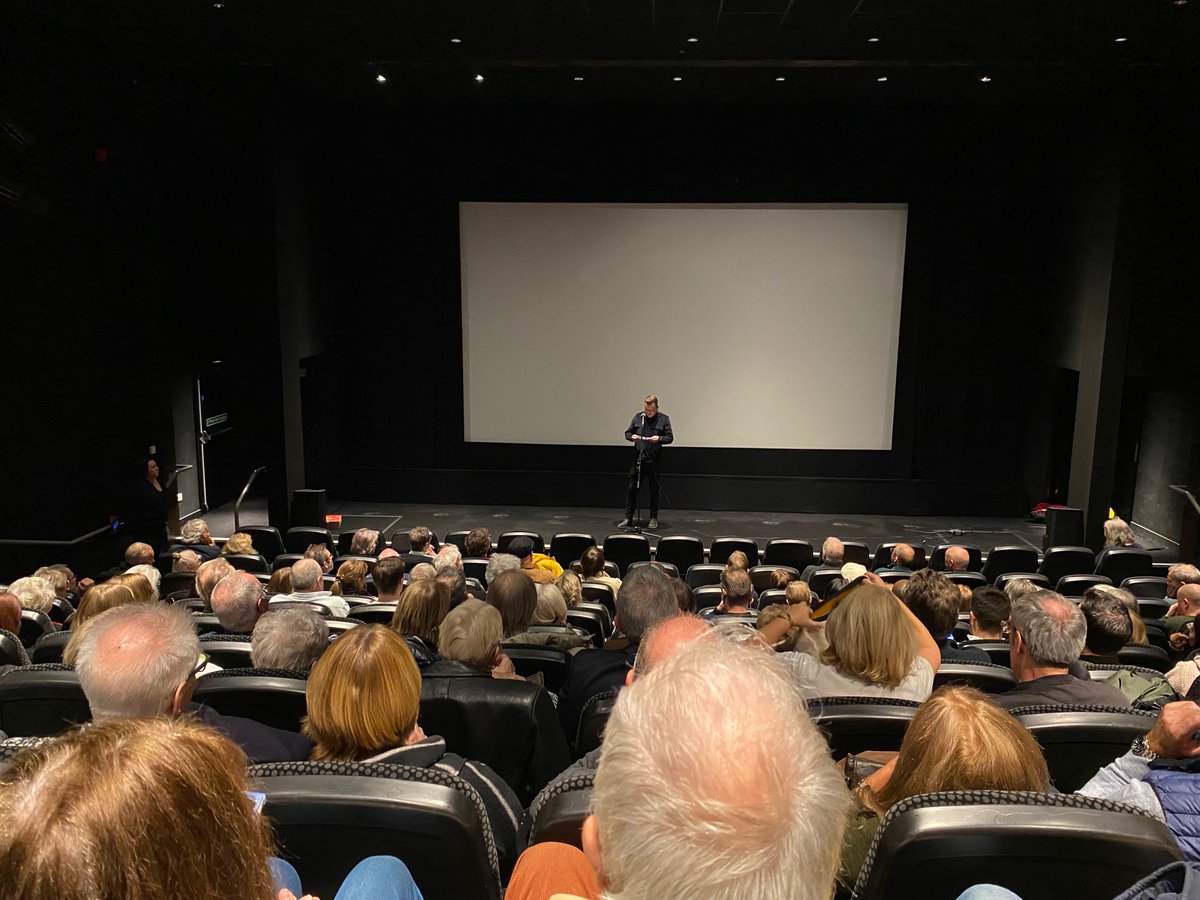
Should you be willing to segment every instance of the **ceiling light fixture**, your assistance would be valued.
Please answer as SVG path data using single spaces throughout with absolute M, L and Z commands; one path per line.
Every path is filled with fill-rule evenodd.
M 577 76 L 579 75 L 573 77 L 575 82 L 580 82 L 584 81 L 584 77 L 582 76 Z
M 887 82 L 889 80 L 887 76 L 881 76 L 876 79 L 879 83 Z
M 878 37 L 873 37 L 868 37 L 867 41 L 871 43 L 876 43 L 880 42 L 880 38 Z
M 1114 39 L 1115 44 L 1116 43 L 1123 43 L 1128 41 L 1128 37 L 1118 37 Z
M 453 37 L 450 39 L 450 43 L 455 44 L 460 44 L 462 43 L 462 39 L 457 37 Z
M 386 83 L 387 79 L 383 72 L 376 75 L 375 79 L 377 83 L 382 84 Z
M 690 37 L 686 39 L 688 43 L 697 43 L 701 40 L 697 37 Z
M 680 76 L 674 76 L 672 80 L 675 82 L 680 82 L 684 79 Z
M 1183 6 L 1187 5 L 1188 0 L 1173 0 L 1174 5 L 1179 6 Z
M 483 83 L 485 79 L 482 74 L 477 74 L 473 77 L 476 83 Z
M 223 9 L 226 5 L 222 2 L 214 2 L 212 5 L 214 9 Z
M 779 76 L 775 78 L 776 83 L 777 82 L 781 82 L 785 81 L 785 77 L 783 76 Z
M 985 75 L 980 78 L 980 83 L 990 83 L 992 80 L 991 76 Z

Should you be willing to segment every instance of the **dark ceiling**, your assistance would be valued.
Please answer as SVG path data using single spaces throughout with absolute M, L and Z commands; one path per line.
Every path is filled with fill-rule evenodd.
M 82 72 L 91 67 L 270 67 L 333 92 L 360 91 L 407 101 L 496 98 L 506 100 L 794 101 L 857 98 L 1056 101 L 1101 92 L 1192 90 L 1200 31 L 1200 0 L 660 0 L 358 0 L 109 0 L 4 0 L 0 51 L 8 65 L 56 65 Z

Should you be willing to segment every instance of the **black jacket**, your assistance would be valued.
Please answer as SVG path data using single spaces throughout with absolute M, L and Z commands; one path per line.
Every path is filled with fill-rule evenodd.
M 625 439 L 633 443 L 633 434 L 639 434 L 645 437 L 656 435 L 660 437 L 660 442 L 644 442 L 645 454 L 643 459 L 650 461 L 655 461 L 661 456 L 661 447 L 673 442 L 673 434 L 669 417 L 664 413 L 660 411 L 652 419 L 647 417 L 641 411 L 634 416 L 625 434 Z M 641 448 L 643 442 L 634 442 Z
M 638 646 L 638 642 L 630 642 L 624 649 L 583 650 L 571 657 L 559 696 L 558 712 L 564 731 L 569 738 L 574 738 L 584 704 L 595 694 L 612 689 L 619 689 L 624 686 L 627 673 L 633 666 Z
M 312 741 L 300 734 L 272 727 L 250 719 L 222 715 L 206 705 L 192 702 L 187 709 L 197 720 L 223 734 L 243 749 L 252 764 L 308 760 L 314 746 Z

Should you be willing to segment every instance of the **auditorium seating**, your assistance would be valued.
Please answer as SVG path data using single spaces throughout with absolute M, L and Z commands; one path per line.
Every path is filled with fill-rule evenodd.
M 618 566 L 619 577 L 623 577 L 631 562 L 651 559 L 650 543 L 646 535 L 636 534 L 609 534 L 604 541 L 603 550 L 606 561 L 614 562 Z
M 604 729 L 615 705 L 618 692 L 614 689 L 595 694 L 585 701 L 572 743 L 575 758 L 580 758 L 600 746 Z
M 1065 597 L 1080 598 L 1087 589 L 1096 585 L 1112 585 L 1111 580 L 1104 576 L 1089 574 L 1077 574 L 1060 577 L 1054 590 Z
M 604 574 L 614 578 L 620 578 L 621 574 L 617 564 L 609 560 L 605 560 L 603 567 Z M 577 559 L 571 562 L 568 568 L 582 576 L 581 561 Z
M 720 584 L 720 576 L 724 569 L 724 564 L 702 563 L 691 566 L 686 572 L 684 579 L 688 585 L 694 590 L 704 586 Z
M 236 669 L 250 667 L 251 636 L 247 634 L 227 634 L 219 632 L 210 632 L 200 636 L 200 649 L 208 658 L 211 663 L 224 669 Z
M 1112 898 L 1163 865 L 1183 859 L 1168 826 L 1141 810 L 1115 802 L 1073 795 L 993 791 L 964 791 L 919 795 L 897 803 L 883 819 L 855 886 L 853 895 L 860 900 L 919 896 L 923 900 L 954 900 L 968 887 L 982 883 L 1004 886 L 1025 900 L 1048 900 L 1067 897 Z
M 1155 713 L 1118 707 L 1042 705 L 1033 705 L 1009 710 L 1033 735 L 1042 747 L 1054 786 L 1061 792 L 1068 793 L 1079 790 L 1102 768 L 1127 752 L 1133 740 L 1151 730 L 1157 717 Z
M 671 577 L 679 578 L 679 569 L 672 563 L 658 560 L 658 558 L 653 560 L 641 560 L 630 563 L 628 568 L 627 573 L 644 566 L 651 566 L 666 574 Z
M 1008 582 L 1017 579 L 1026 579 L 1043 588 L 1049 589 L 1050 585 L 1049 579 L 1045 575 L 1035 572 L 1018 572 L 1001 575 L 997 578 L 995 584 L 997 588 L 1004 589 Z
M 307 893 L 333 898 L 347 873 L 361 860 L 372 855 L 395 855 L 405 862 L 426 900 L 500 900 L 500 873 L 495 843 L 480 795 L 462 779 L 438 769 L 381 764 L 300 762 L 267 764 L 250 767 L 251 779 L 267 796 L 263 814 L 271 819 L 283 856 L 297 868 Z
M 794 539 L 771 539 L 766 542 L 762 563 L 769 565 L 781 565 L 790 566 L 801 572 L 810 565 L 814 565 L 817 561 L 812 544 L 808 540 Z
M 211 614 L 203 614 L 193 613 L 191 617 L 191 623 L 201 637 L 206 634 L 215 632 L 219 633 L 223 631 L 223 627 L 215 615 Z
M 250 536 L 254 548 L 265 558 L 272 561 L 287 551 L 282 536 L 277 528 L 272 526 L 252 525 L 241 526 L 240 531 Z
M 1165 599 L 1154 599 L 1139 597 L 1137 600 L 1139 613 L 1144 619 L 1155 620 L 1165 617 L 1173 601 Z
M 458 548 L 461 555 L 466 555 L 466 539 L 471 531 L 464 529 L 449 531 L 445 536 L 443 544 L 452 544 Z
M 942 572 L 952 583 L 957 585 L 962 584 L 973 590 L 979 587 L 987 586 L 988 582 L 987 578 L 981 573 L 973 571 L 966 572 Z
M 614 628 L 613 613 L 608 607 L 601 603 L 595 603 L 585 599 L 578 604 L 573 610 L 569 609 L 568 614 L 573 611 L 583 611 L 595 614 L 603 624 L 606 636 L 611 636 Z
M 877 545 L 870 568 L 874 570 L 890 565 L 893 551 L 899 543 L 909 543 L 906 541 L 888 541 Z M 927 564 L 926 553 L 923 545 L 910 543 L 913 549 L 914 553 L 914 559 L 910 568 L 915 571 L 925 568 Z
M 989 641 L 971 641 L 966 645 L 980 649 L 987 653 L 992 663 L 1008 667 L 1010 663 L 1010 646 L 1007 641 L 999 640 Z
M 474 578 L 486 588 L 487 584 L 486 579 L 486 572 L 488 560 L 483 558 L 463 558 L 463 569 L 465 577 Z
M 980 548 L 974 545 L 962 544 L 940 544 L 934 548 L 929 557 L 929 568 L 940 572 L 945 570 L 945 554 L 948 549 L 955 546 L 961 547 L 969 553 L 968 570 L 974 572 L 982 571 L 982 552 Z
M 1035 549 L 1019 546 L 999 546 L 992 548 L 989 552 L 982 568 L 982 573 L 989 584 L 995 584 L 1000 576 L 1012 573 L 1032 572 L 1038 567 L 1038 554 Z
M 581 848 L 581 835 L 583 823 L 591 812 L 590 806 L 594 783 L 594 772 L 583 772 L 558 779 L 549 786 L 530 810 L 530 845 L 545 842 L 558 842 Z
M 535 553 L 545 553 L 545 543 L 543 537 L 540 533 L 529 531 L 507 531 L 500 534 L 496 541 L 496 553 L 508 553 L 512 541 L 520 537 L 529 538 L 533 543 Z
M 1096 575 L 1107 577 L 1115 584 L 1120 584 L 1124 579 L 1139 576 L 1150 576 L 1154 574 L 1152 556 L 1148 551 L 1135 548 L 1111 548 L 1103 552 L 1095 569 Z
M 1168 653 L 1159 647 L 1128 644 L 1118 651 L 1117 656 L 1119 662 L 1128 665 L 1152 669 L 1164 673 L 1168 672 L 1174 664 Z
M 175 601 L 175 605 L 179 606 L 193 612 L 200 613 L 204 613 L 205 609 L 204 601 L 197 597 L 193 598 L 186 598 Z
M 568 567 L 571 562 L 580 559 L 586 549 L 597 544 L 593 535 L 584 533 L 558 533 L 552 537 L 550 545 L 549 554 L 564 568 Z
M 693 597 L 697 611 L 715 607 L 720 604 L 722 597 L 722 590 L 720 585 L 713 585 L 709 584 L 693 589 Z
M 841 759 L 850 754 L 873 750 L 898 750 L 908 726 L 920 706 L 916 701 L 879 697 L 837 697 L 810 700 L 808 704 L 809 715 L 828 740 L 834 759 Z
M 1088 547 L 1072 546 L 1055 546 L 1045 549 L 1042 562 L 1037 571 L 1046 577 L 1048 584 L 1055 585 L 1062 578 L 1069 575 L 1092 574 L 1095 566 L 1095 554 Z
M 0 629 L 0 665 L 24 666 L 30 664 L 30 656 L 22 645 L 18 636 L 6 630 Z
M 787 605 L 786 589 L 767 589 L 759 593 L 758 597 L 757 608 L 762 609 L 769 605 L 778 604 L 782 604 Z
M 235 569 L 256 574 L 270 574 L 272 568 L 263 556 L 256 554 L 245 554 L 235 553 L 233 554 L 224 554 L 223 558 L 232 565 Z
M 872 560 L 872 554 L 870 548 L 863 542 L 852 540 L 846 540 L 842 542 L 844 546 L 843 564 L 848 563 L 854 563 L 870 568 Z
M 1167 597 L 1168 584 L 1166 578 L 1155 575 L 1144 575 L 1140 576 L 1131 576 L 1122 580 L 1119 586 L 1139 598 L 1162 599 Z
M 393 532 L 390 542 L 391 547 L 401 554 L 413 551 L 409 537 L 409 529 L 401 529 Z M 430 533 L 430 543 L 436 552 L 439 548 L 439 541 L 437 533 L 431 530 Z
M 33 664 L 50 663 L 60 663 L 66 646 L 72 635 L 72 631 L 60 631 L 44 635 L 29 652 L 29 659 Z
M 211 707 L 223 715 L 243 717 L 285 730 L 299 732 L 301 720 L 307 713 L 305 692 L 307 672 L 286 669 L 251 668 L 247 667 L 230 668 L 203 676 L 197 680 L 193 700 Z
M 567 614 L 568 624 L 575 628 L 586 632 L 592 636 L 594 646 L 601 647 L 610 634 L 603 619 L 594 611 L 576 608 L 568 610 Z M 530 630 L 533 631 L 548 626 L 530 626 Z
M 365 623 L 390 625 L 396 609 L 396 602 L 376 602 L 353 608 L 354 617 Z
M 502 645 L 502 650 L 512 660 L 516 672 L 527 679 L 536 673 L 541 673 L 545 688 L 556 694 L 561 690 L 570 656 L 566 651 L 548 647 L 512 645 Z
M 611 584 L 588 580 L 582 580 L 581 585 L 582 593 L 585 601 L 600 603 L 615 616 L 615 593 Z
M 40 638 L 46 634 L 54 633 L 55 629 L 52 621 L 49 616 L 44 613 L 30 609 L 22 609 L 21 616 L 19 638 L 23 646 L 27 648 L 33 647 Z
M 708 562 L 714 564 L 726 565 L 730 555 L 735 552 L 740 551 L 746 554 L 750 567 L 756 566 L 759 562 L 759 549 L 756 542 L 748 538 L 730 537 L 713 538 L 709 549 Z
M 819 597 L 824 597 L 834 580 L 841 578 L 841 567 L 823 567 L 813 570 L 809 575 L 808 582 L 812 592 Z
M 760 565 L 751 568 L 749 572 L 753 589 L 757 592 L 765 591 L 772 587 L 772 574 L 776 571 L 785 571 L 795 579 L 799 578 L 800 572 L 793 567 L 780 565 Z
M 188 592 L 184 596 L 192 597 L 196 596 L 195 589 L 195 574 L 184 572 L 169 572 L 162 576 L 159 588 L 160 597 L 165 598 L 173 594 L 184 591 Z
M 284 538 L 285 549 L 289 553 L 304 554 L 308 547 L 314 544 L 324 544 L 333 555 L 337 552 L 336 543 L 331 532 L 327 529 L 313 526 L 298 526 L 288 529 Z
M 374 556 L 355 554 L 345 554 L 334 557 L 333 566 L 333 570 L 336 574 L 345 562 L 356 560 L 366 563 L 368 568 L 368 579 L 372 575 L 378 562 L 378 558 Z
M 55 663 L 16 667 L 0 676 L 0 730 L 11 737 L 48 737 L 58 734 L 74 725 L 90 721 L 90 711 L 74 668 Z
M 1002 693 L 1019 683 L 1015 674 L 1006 666 L 987 663 L 953 662 L 943 662 L 934 676 L 934 689 L 947 684 L 964 685 L 977 688 L 986 693 Z

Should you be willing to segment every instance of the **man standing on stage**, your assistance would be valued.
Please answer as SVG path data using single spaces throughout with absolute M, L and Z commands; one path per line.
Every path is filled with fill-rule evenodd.
M 635 415 L 625 433 L 625 439 L 635 443 L 639 453 L 630 469 L 625 517 L 618 527 L 627 527 L 633 524 L 634 512 L 638 497 L 638 462 L 641 462 L 641 477 L 648 484 L 650 499 L 649 506 L 650 520 L 647 527 L 655 530 L 658 526 L 659 495 L 660 491 L 658 466 L 661 453 L 661 446 L 672 443 L 673 437 L 669 416 L 664 413 L 659 413 L 657 396 L 651 394 L 644 399 L 644 411 Z

